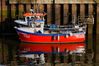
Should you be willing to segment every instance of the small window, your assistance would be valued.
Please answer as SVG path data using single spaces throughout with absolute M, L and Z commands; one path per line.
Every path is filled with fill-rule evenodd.
M 29 17 L 27 17 L 27 21 L 31 21 L 31 18 Z
M 40 28 L 41 27 L 41 23 L 35 23 L 36 27 Z
M 29 17 L 27 17 L 27 21 L 29 21 Z
M 25 17 L 23 17 L 19 19 L 21 19 L 21 20 L 25 21 Z
M 36 25 L 37 28 L 40 28 L 42 26 L 40 25 Z
M 31 17 L 32 22 L 34 19 L 34 17 Z

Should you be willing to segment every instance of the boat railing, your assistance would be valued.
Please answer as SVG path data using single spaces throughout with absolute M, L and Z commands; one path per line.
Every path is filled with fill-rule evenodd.
M 85 27 L 80 27 L 80 28 L 44 28 L 44 30 L 57 31 L 72 31 L 70 32 L 75 31 L 79 31 L 79 30 L 80 29 L 82 29 L 84 30 L 80 30 L 81 31 L 84 31 Z
M 86 25 L 81 24 L 79 25 L 59 25 L 53 26 L 49 25 L 45 25 L 43 26 L 47 29 L 77 29 L 74 27 L 78 26 L 78 30 L 80 28 L 86 28 Z

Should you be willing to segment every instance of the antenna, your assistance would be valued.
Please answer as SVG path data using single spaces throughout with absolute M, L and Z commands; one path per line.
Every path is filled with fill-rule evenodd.
M 34 9 L 36 12 L 40 12 L 40 6 L 38 2 L 36 1 L 38 0 L 34 0 Z
M 75 25 L 76 23 L 76 14 L 75 16 L 74 14 L 72 23 Z

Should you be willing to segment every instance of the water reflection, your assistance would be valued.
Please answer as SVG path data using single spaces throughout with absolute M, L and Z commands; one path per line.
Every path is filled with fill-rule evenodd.
M 64 44 L 60 43 L 62 44 L 57 43 L 59 44 L 55 44 L 51 43 L 53 44 L 47 43 L 45 44 L 41 43 L 43 44 L 36 43 L 38 44 L 32 43 L 24 43 L 17 40 L 15 40 L 7 39 L 6 37 L 0 40 L 2 41 L 1 44 L 3 45 L 3 49 L 5 49 L 0 53 L 5 56 L 1 57 L 0 58 L 3 60 L 1 61 L 0 59 L 0 62 L 4 61 L 3 62 L 13 61 L 12 60 L 16 59 L 17 62 L 18 60 L 18 64 L 23 64 L 27 65 L 31 63 L 28 62 L 32 61 L 33 63 L 36 62 L 36 64 L 40 64 L 43 63 L 41 64 L 47 63 L 51 63 L 49 62 L 53 63 L 53 64 L 58 62 L 59 63 L 64 63 L 62 62 L 67 63 L 67 62 L 69 63 L 73 61 L 71 60 L 80 61 L 82 60 L 79 60 L 79 57 L 85 60 L 87 59 L 83 57 L 86 57 L 84 56 L 79 55 L 79 52 L 83 52 L 85 49 L 86 44 L 84 43 L 68 44 Z M 73 53 L 73 52 L 77 53 L 75 56 Z M 8 57 L 7 55 L 8 53 Z M 76 57 L 76 60 L 75 59 Z
M 30 53 L 34 54 L 32 53 L 46 53 L 59 52 L 71 51 L 72 52 L 82 52 L 85 48 L 85 43 L 81 43 L 71 44 L 58 44 L 60 43 L 56 44 L 58 43 L 52 44 L 48 43 L 44 44 L 46 43 L 42 44 L 38 43 L 37 44 L 27 43 L 21 43 L 19 46 L 20 53 L 32 54 Z
M 30 64 L 29 61 L 31 61 L 36 64 L 43 64 L 51 62 L 52 63 L 62 63 L 66 62 L 67 64 L 67 60 L 69 62 L 73 62 L 69 60 L 75 60 L 73 58 L 78 56 L 82 56 L 79 54 L 84 54 L 85 48 L 85 43 L 81 43 L 71 44 L 58 44 L 60 43 L 56 44 L 52 44 L 48 43 L 44 44 L 35 43 L 37 44 L 33 43 L 20 43 L 19 46 L 19 56 L 21 61 L 28 61 L 23 63 L 23 64 L 26 63 L 26 64 Z M 78 55 L 73 55 L 76 54 Z

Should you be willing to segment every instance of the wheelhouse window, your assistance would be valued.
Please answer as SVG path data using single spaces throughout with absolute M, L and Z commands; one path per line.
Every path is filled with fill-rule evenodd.
M 29 18 L 28 16 L 27 19 L 28 23 L 30 19 Z
M 22 20 L 25 21 L 25 17 L 23 17 Z

